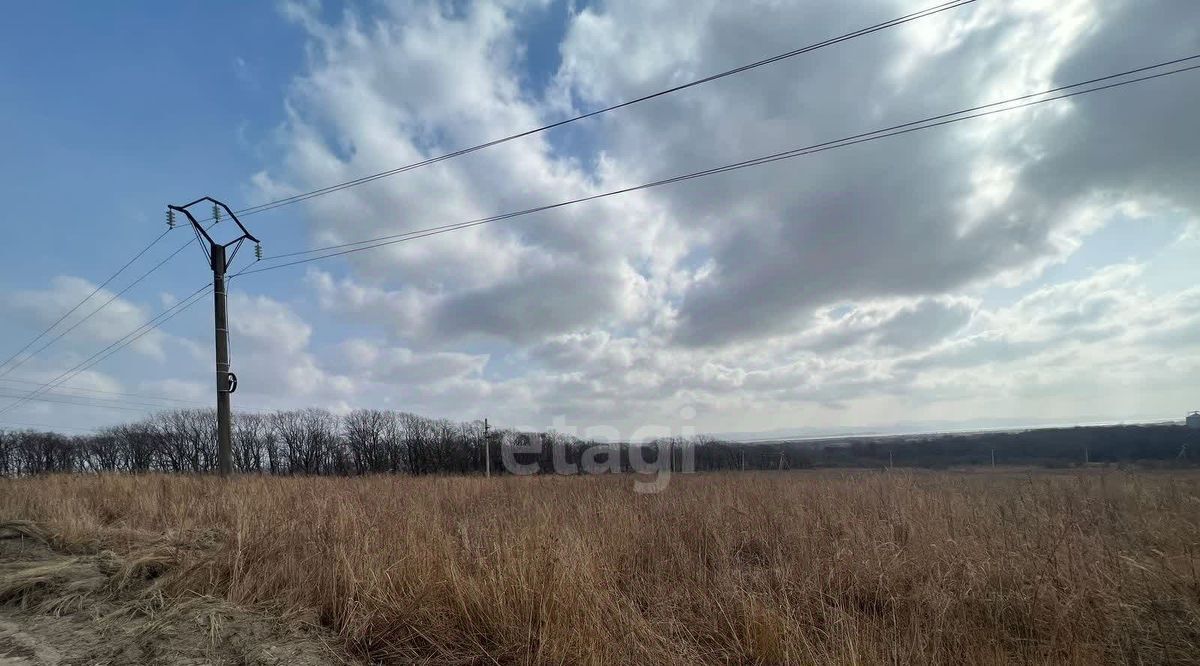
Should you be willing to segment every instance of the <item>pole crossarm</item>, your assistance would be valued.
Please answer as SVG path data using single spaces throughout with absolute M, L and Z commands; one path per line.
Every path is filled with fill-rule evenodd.
M 180 205 L 168 205 L 168 209 L 179 212 L 186 216 L 196 233 L 209 242 L 210 248 L 217 247 L 228 248 L 235 245 L 234 251 L 225 258 L 225 265 L 222 269 L 222 273 L 227 270 L 229 265 L 241 244 L 246 240 L 256 243 L 261 242 L 249 232 L 234 212 L 228 205 L 209 196 L 205 196 L 186 204 Z M 240 236 L 224 244 L 217 243 L 209 234 L 206 229 L 189 210 L 191 207 L 204 202 L 210 203 L 223 209 L 241 232 Z M 211 253 L 210 260 L 216 262 L 216 253 Z

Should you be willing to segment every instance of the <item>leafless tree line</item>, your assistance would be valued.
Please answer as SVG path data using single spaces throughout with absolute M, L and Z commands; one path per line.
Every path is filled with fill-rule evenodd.
M 545 473 L 644 471 L 646 461 L 674 471 L 777 470 L 811 467 L 946 467 L 960 465 L 1024 464 L 1054 466 L 1125 463 L 1164 466 L 1200 465 L 1200 432 L 1178 425 L 1078 427 L 976 434 L 920 435 L 900 439 L 868 436 L 821 442 L 730 443 L 707 437 L 668 438 L 641 445 L 590 442 L 560 433 L 535 433 L 504 429 L 491 429 L 485 448 L 483 421 L 459 422 L 421 417 L 410 413 L 362 409 L 340 416 L 321 409 L 236 414 L 233 431 L 234 466 L 239 472 L 269 474 L 476 474 L 489 467 L 484 451 L 489 452 L 492 472 Z M 216 419 L 214 410 L 163 411 L 143 420 L 103 429 L 95 434 L 74 436 L 28 430 L 0 430 L 0 476 L 68 472 L 136 472 L 204 473 L 217 469 Z
M 545 473 L 557 471 L 556 462 L 580 463 L 586 450 L 598 445 L 556 433 L 530 433 L 493 428 L 487 435 L 490 445 L 486 447 L 483 421 L 458 422 L 393 411 L 361 409 L 340 416 L 323 409 L 312 408 L 299 410 L 236 414 L 233 426 L 233 455 L 235 469 L 242 473 L 324 475 L 354 475 L 375 473 L 424 474 L 478 474 L 489 466 L 484 453 L 490 452 L 492 473 L 504 473 L 504 446 L 517 461 Z M 134 472 L 203 473 L 217 469 L 216 411 L 192 409 L 161 412 L 140 421 L 107 428 L 91 435 L 73 435 L 27 430 L 0 430 L 0 475 L 24 475 L 60 472 Z M 611 471 L 629 471 L 628 445 L 607 445 L 613 457 Z M 648 448 L 668 450 L 681 448 L 683 440 L 663 440 Z M 641 457 L 656 458 L 657 450 Z

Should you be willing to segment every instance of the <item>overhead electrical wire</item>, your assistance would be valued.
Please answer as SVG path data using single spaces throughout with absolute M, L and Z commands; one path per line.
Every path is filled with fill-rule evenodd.
M 189 400 L 142 394 L 76 387 L 59 384 L 53 388 L 49 388 L 52 382 L 40 382 L 2 378 L 0 382 L 15 382 L 36 387 L 47 387 L 47 392 L 42 394 L 68 398 L 111 401 L 121 399 L 121 404 L 138 405 L 160 410 L 194 408 L 212 408 L 209 403 L 196 400 Z M 0 385 L 0 391 L 30 391 L 20 387 Z M 238 408 L 245 411 L 265 412 L 269 409 L 243 406 Z M 81 395 L 77 393 L 65 393 L 65 391 L 82 392 L 95 395 Z M 134 401 L 124 400 L 124 398 L 134 398 L 139 399 Z M 163 401 L 168 404 L 145 401 Z M 24 397 L 22 396 L 3 396 L 7 397 Z
M 69 309 L 49 326 L 40 332 L 22 347 L 0 363 L 0 376 L 7 373 L 11 368 L 6 368 L 8 364 L 23 353 L 57 326 L 89 300 L 98 294 L 101 290 L 115 279 L 167 235 L 173 229 L 167 228 L 139 251 L 116 271 L 109 276 L 84 298 Z
M 92 360 L 85 360 L 86 365 L 74 370 L 71 375 L 54 385 L 60 385 L 105 360 L 143 337 L 199 302 L 212 291 L 212 286 L 206 286 L 172 308 L 178 308 L 172 313 L 170 308 L 132 332 L 116 343 L 110 345 L 111 349 L 105 348 L 93 355 Z M 130 339 L 128 335 L 134 335 Z M 160 320 L 163 315 L 167 315 Z
M 61 385 L 134 342 L 196 303 L 202 297 L 211 291 L 211 286 L 206 285 L 124 336 L 65 371 L 39 389 L 32 391 L 21 399 L 0 409 L 0 415 L 20 405 L 27 400 L 47 392 Z
M 99 432 L 99 429 L 87 428 L 82 428 L 66 426 L 54 426 L 46 424 L 8 421 L 0 421 L 0 425 L 17 426 L 25 429 L 38 428 L 44 428 L 48 431 L 53 431 L 61 429 L 93 433 Z
M 38 354 L 57 342 L 105 308 L 164 265 L 191 244 L 191 239 L 166 257 L 157 264 L 114 294 L 106 301 L 70 326 L 59 332 L 56 336 L 34 351 L 0 371 L 0 377 L 4 377 L 10 372 L 24 364 Z
M 166 309 L 158 315 L 96 353 L 60 374 L 41 388 L 31 392 L 22 398 L 0 409 L 0 414 L 5 413 L 31 399 L 59 386 L 137 340 L 193 305 L 212 289 L 211 285 L 204 285 L 178 303 Z
M 47 393 L 58 396 L 98 400 L 121 400 L 137 405 L 150 406 L 161 409 L 203 406 L 207 406 L 207 403 L 191 400 L 124 392 L 110 391 L 69 386 L 59 385 Z M 0 390 L 15 391 L 28 391 L 33 390 L 19 386 L 12 386 L 0 385 Z M 36 387 L 45 387 L 48 383 L 29 381 L 19 381 L 20 384 Z M 8 382 L 13 380 L 0 378 L 0 382 Z
M 153 410 L 166 410 L 177 406 L 105 397 L 63 393 L 56 389 L 43 393 L 41 397 L 28 398 L 32 400 L 41 400 L 45 396 L 62 400 L 73 400 L 96 401 L 88 404 L 93 406 L 126 405 L 146 408 Z M 22 398 L 26 396 L 26 389 L 13 387 L 0 387 L 0 397 L 13 398 Z M 54 400 L 44 400 L 49 403 Z
M 263 260 L 270 261 L 286 257 L 325 252 L 316 256 L 259 268 L 249 266 L 230 277 L 254 274 L 371 249 L 536 213 L 589 201 L 798 157 L 942 126 L 1137 83 L 1198 69 L 1198 64 L 1069 92 L 1064 91 L 1200 59 L 1198 54 L 1094 79 L 922 119 L 837 139 L 660 180 L 560 202 L 463 222 L 415 230 L 392 235 L 295 252 Z
M 289 196 L 235 211 L 239 216 L 251 215 L 361 185 L 381 179 L 557 128 L 579 121 L 751 70 L 823 48 L 974 3 L 978 0 L 952 0 L 947 2 L 848 33 L 766 58 L 685 83 L 528 130 L 391 169 L 321 188 Z M 211 217 L 201 221 L 210 221 Z
M 99 389 L 60 385 L 56 390 L 63 391 L 71 391 L 89 393 L 105 396 L 112 396 L 136 398 L 146 400 L 156 400 L 191 405 L 208 404 L 188 400 L 159 396 L 154 396 L 143 394 L 113 391 Z M 26 379 L 9 378 L 0 378 L 0 382 L 7 382 L 41 387 L 47 385 L 48 382 L 39 382 Z M 12 390 L 18 390 L 17 387 L 0 387 Z
M 31 401 L 87 407 L 113 409 L 125 411 L 133 411 L 143 413 L 147 413 L 154 409 L 162 409 L 161 405 L 150 408 L 133 406 L 141 403 L 104 403 L 88 402 L 44 396 L 30 397 L 20 394 L 3 393 L 0 388 L 0 397 L 9 398 L 16 398 Z

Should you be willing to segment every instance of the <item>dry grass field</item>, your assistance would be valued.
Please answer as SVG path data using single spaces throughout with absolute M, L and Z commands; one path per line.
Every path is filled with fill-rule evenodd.
M 349 659 L 393 663 L 843 663 L 1199 663 L 1200 648 L 1200 473 L 1090 471 L 1080 472 L 780 472 L 676 476 L 660 495 L 634 494 L 630 476 L 495 478 L 239 478 L 227 483 L 203 477 L 58 476 L 0 481 L 0 518 L 27 532 L 41 531 L 59 553 L 112 551 L 126 562 L 123 575 L 147 578 L 147 592 L 175 604 L 206 597 L 324 627 Z

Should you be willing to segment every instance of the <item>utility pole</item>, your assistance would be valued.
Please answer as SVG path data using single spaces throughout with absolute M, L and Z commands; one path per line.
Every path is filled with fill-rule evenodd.
M 231 386 L 227 318 L 227 296 L 225 282 L 225 275 L 227 267 L 225 246 L 213 243 L 211 247 L 211 263 L 213 272 L 217 405 L 219 474 L 226 477 L 232 473 L 231 412 L 231 394 L 236 386 Z
M 207 196 L 182 206 L 168 205 L 168 224 L 173 226 L 174 219 L 173 212 L 181 212 L 187 217 L 209 261 L 213 275 L 216 383 L 217 401 L 218 468 L 220 476 L 227 477 L 232 473 L 232 428 L 231 395 L 237 388 L 237 377 L 230 370 L 226 282 L 226 272 L 234 257 L 244 241 L 249 240 L 256 244 L 256 256 L 261 256 L 261 247 L 257 238 L 250 234 L 227 205 Z M 242 234 L 228 243 L 218 243 L 208 233 L 208 229 L 220 222 L 222 209 L 236 225 Z M 207 229 L 199 223 L 188 208 L 205 201 L 212 203 L 212 223 Z M 226 252 L 231 245 L 234 251 Z
M 484 446 L 486 478 L 490 478 L 490 448 L 489 425 L 487 418 L 484 418 Z

